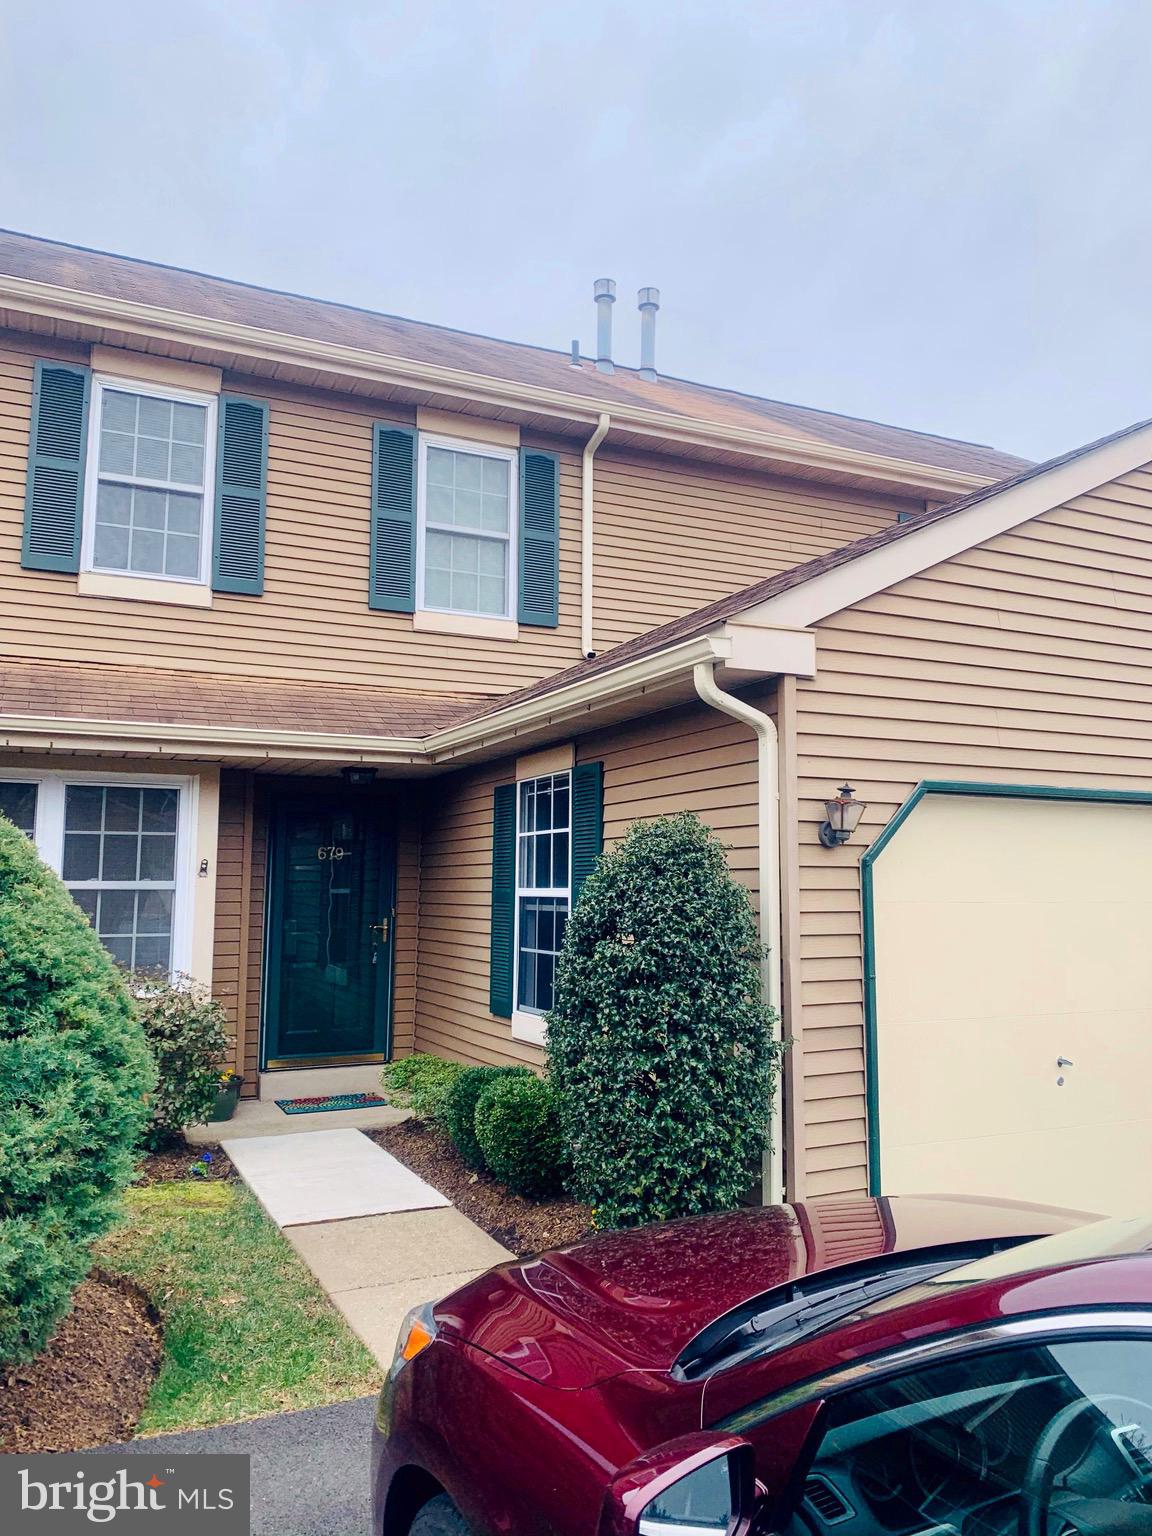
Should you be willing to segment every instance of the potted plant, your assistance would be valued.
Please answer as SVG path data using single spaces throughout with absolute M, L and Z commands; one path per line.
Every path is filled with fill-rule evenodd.
M 219 1074 L 214 1105 L 208 1118 L 210 1122 L 218 1122 L 230 1120 L 235 1113 L 244 1079 L 243 1075 L 228 1069 Z

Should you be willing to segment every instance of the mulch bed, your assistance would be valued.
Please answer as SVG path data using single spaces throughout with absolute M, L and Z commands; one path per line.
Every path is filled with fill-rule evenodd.
M 142 1161 L 138 1169 L 135 1184 L 140 1187 L 194 1177 L 209 1179 L 228 1179 L 236 1176 L 230 1160 L 219 1147 L 205 1148 L 185 1145 L 150 1154 Z M 204 1161 L 204 1152 L 210 1152 L 212 1161 Z
M 364 1133 L 449 1198 L 460 1211 L 519 1257 L 530 1257 L 549 1249 L 571 1245 L 592 1234 L 590 1209 L 568 1199 L 537 1203 L 515 1194 L 487 1174 L 470 1171 L 440 1129 L 413 1119 L 395 1125 Z
M 40 1356 L 0 1377 L 0 1449 L 10 1454 L 67 1451 L 122 1441 L 132 1434 L 161 1363 L 162 1335 L 158 1315 L 141 1290 L 129 1281 L 94 1270 L 75 1292 L 73 1306 Z

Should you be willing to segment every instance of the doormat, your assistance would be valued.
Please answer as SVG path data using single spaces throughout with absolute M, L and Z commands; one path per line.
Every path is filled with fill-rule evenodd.
M 387 1099 L 375 1093 L 367 1092 L 349 1093 L 275 1100 L 276 1106 L 288 1115 L 383 1107 L 389 1103 Z

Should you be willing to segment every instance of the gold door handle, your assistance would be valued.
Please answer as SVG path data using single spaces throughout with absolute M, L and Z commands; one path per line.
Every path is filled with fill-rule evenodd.
M 390 928 L 390 919 L 386 918 L 381 922 L 371 926 L 371 932 L 379 934 L 381 943 L 388 943 Z

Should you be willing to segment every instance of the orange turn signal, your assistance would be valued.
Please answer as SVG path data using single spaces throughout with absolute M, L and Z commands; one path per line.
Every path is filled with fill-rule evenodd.
M 433 1334 L 419 1318 L 411 1320 L 406 1336 L 399 1351 L 400 1357 L 407 1362 L 413 1359 L 433 1342 Z

